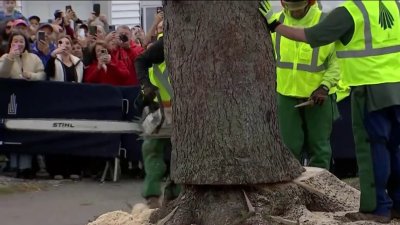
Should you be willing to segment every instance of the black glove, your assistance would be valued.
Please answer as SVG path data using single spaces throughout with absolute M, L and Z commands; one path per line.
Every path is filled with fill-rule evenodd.
M 310 99 L 314 101 L 314 104 L 318 105 L 322 105 L 327 97 L 328 97 L 329 91 L 329 90 L 326 86 L 322 85 L 321 85 L 314 91 L 312 93 L 310 97 Z
M 145 83 L 142 87 L 142 94 L 141 94 L 143 97 L 143 107 L 148 106 L 149 106 L 150 110 L 150 112 L 152 112 L 156 111 L 159 107 L 159 103 L 154 101 L 157 95 L 156 96 L 156 91 L 158 91 L 158 88 L 150 83 Z
M 158 88 L 152 84 L 151 83 L 147 83 L 149 84 L 143 85 L 142 89 L 145 100 L 146 99 L 150 101 L 153 101 L 156 96 L 156 91 L 158 91 Z

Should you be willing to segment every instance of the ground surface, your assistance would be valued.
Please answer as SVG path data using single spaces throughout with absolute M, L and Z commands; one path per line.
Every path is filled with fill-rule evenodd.
M 131 180 L 126 179 L 114 184 L 110 182 L 103 184 L 89 179 L 80 182 L 64 181 L 54 181 L 22 182 L 17 180 L 13 180 L 0 176 L 0 211 L 1 225 L 84 225 L 103 213 L 116 210 L 131 211 L 131 205 L 138 203 L 143 201 L 140 195 L 141 185 L 141 181 Z

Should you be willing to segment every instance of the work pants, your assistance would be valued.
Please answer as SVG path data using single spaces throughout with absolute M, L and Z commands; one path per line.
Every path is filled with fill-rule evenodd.
M 144 185 L 142 195 L 144 198 L 153 197 L 157 197 L 161 196 L 162 192 L 161 187 L 165 174 L 167 170 L 167 166 L 164 159 L 164 151 L 167 145 L 170 145 L 170 139 L 146 139 L 143 143 L 142 148 L 142 152 L 144 163 L 145 174 Z M 175 199 L 179 194 L 180 190 L 179 186 L 172 181 L 168 181 L 164 190 L 164 195 L 167 200 Z
M 337 108 L 334 95 L 330 95 L 321 106 L 318 105 L 295 108 L 296 105 L 305 101 L 307 99 L 301 99 L 278 94 L 278 118 L 281 136 L 284 143 L 299 161 L 300 161 L 305 153 L 310 158 L 309 166 L 324 168 L 329 170 L 331 162 L 332 150 L 331 152 L 330 138 L 332 130 L 332 124 L 337 115 Z
M 360 211 L 383 216 L 390 216 L 390 211 L 393 208 L 400 213 L 400 151 L 399 147 L 400 143 L 400 106 L 392 106 L 376 111 L 368 112 L 366 108 L 365 91 L 361 88 L 353 90 L 352 97 L 352 108 L 353 130 L 356 147 L 356 153 L 359 171 L 361 193 L 360 206 Z

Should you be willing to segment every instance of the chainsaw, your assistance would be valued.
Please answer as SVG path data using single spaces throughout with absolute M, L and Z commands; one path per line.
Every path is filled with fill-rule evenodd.
M 9 130 L 26 131 L 58 132 L 83 133 L 133 133 L 137 134 L 142 138 L 170 138 L 172 129 L 172 110 L 163 106 L 159 92 L 157 90 L 156 94 L 159 102 L 161 103 L 159 109 L 151 113 L 148 108 L 143 110 L 142 116 L 139 120 L 129 121 L 88 120 L 84 119 L 67 119 L 45 118 L 28 118 L 20 119 L 6 118 L 0 119 L 0 128 L 4 128 Z

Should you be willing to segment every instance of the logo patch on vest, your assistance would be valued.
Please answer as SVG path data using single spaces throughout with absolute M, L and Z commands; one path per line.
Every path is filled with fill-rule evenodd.
M 391 29 L 394 24 L 394 19 L 392 15 L 389 11 L 384 4 L 382 0 L 379 0 L 379 24 L 380 24 L 382 29 L 385 30 L 388 28 Z

